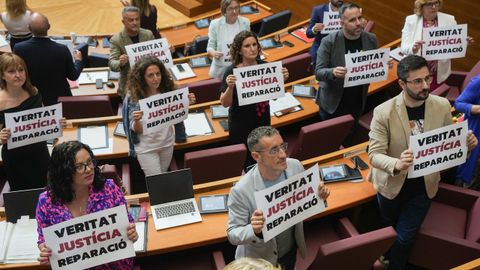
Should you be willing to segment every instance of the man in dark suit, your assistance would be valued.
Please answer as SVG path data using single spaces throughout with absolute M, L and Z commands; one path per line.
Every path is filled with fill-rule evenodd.
M 72 55 L 66 46 L 52 41 L 48 36 L 48 32 L 50 25 L 47 18 L 43 15 L 39 13 L 33 13 L 29 27 L 34 37 L 29 40 L 16 44 L 14 48 L 14 53 L 20 56 L 26 63 L 32 84 L 37 87 L 41 94 L 44 105 L 49 105 L 56 104 L 59 96 L 72 96 L 69 84 L 67 78 L 71 80 L 77 80 L 82 70 L 82 57 L 80 52 L 76 51 L 74 54 L 75 61 L 72 60 Z
M 377 40 L 374 34 L 363 31 L 364 23 L 361 8 L 357 5 L 352 3 L 350 4 L 344 4 L 339 11 L 341 20 L 342 30 L 330 34 L 322 39 L 320 46 L 317 52 L 317 58 L 315 71 L 315 75 L 320 84 L 320 88 L 316 96 L 316 102 L 320 108 L 320 117 L 324 120 L 347 114 L 351 114 L 356 120 L 356 124 L 365 107 L 368 90 L 368 84 L 344 88 L 344 79 L 347 72 L 345 65 L 345 54 L 377 49 Z M 349 135 L 343 144 L 352 145 L 352 139 Z M 357 123 L 351 133 L 354 134 Z
M 321 40 L 328 34 L 322 34 L 321 32 L 324 28 L 323 20 L 325 12 L 334 12 L 338 11 L 343 4 L 344 0 L 330 0 L 329 3 L 324 4 L 314 7 L 311 17 L 310 22 L 307 28 L 306 33 L 307 37 L 311 38 L 315 38 L 314 42 L 310 49 L 310 53 L 313 65 L 314 67 L 316 63 L 316 58 L 318 47 L 320 46 Z

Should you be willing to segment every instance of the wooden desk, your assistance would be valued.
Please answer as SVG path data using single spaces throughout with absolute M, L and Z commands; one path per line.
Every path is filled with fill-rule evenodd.
M 195 20 L 191 20 L 189 23 L 175 26 L 167 28 L 160 29 L 160 32 L 163 37 L 167 38 L 170 44 L 177 48 L 182 47 L 187 43 L 191 43 L 196 36 L 208 36 L 208 28 L 199 29 L 194 25 Z M 258 4 L 259 13 L 254 14 L 250 14 L 240 15 L 249 19 L 252 25 L 259 22 L 264 18 L 269 16 L 273 14 L 270 8 L 264 5 L 257 1 L 249 1 L 241 4 L 242 6 L 247 5 L 253 5 Z M 213 19 L 221 16 L 220 12 L 216 10 L 216 12 L 208 14 L 202 17 L 195 19 L 207 18 Z
M 147 252 L 143 254 L 136 254 L 140 257 L 183 250 L 227 241 L 226 228 L 228 220 L 227 212 L 217 214 L 208 214 L 202 215 L 202 222 L 156 231 L 150 214 L 148 223 Z M 328 184 L 331 194 L 328 200 L 328 208 L 323 212 L 313 217 L 312 219 L 323 217 L 361 204 L 371 200 L 375 197 L 376 193 L 371 183 L 366 181 L 356 183 L 350 182 L 340 182 Z M 348 158 L 343 158 L 343 154 L 355 151 L 360 151 L 362 159 L 368 163 L 368 158 L 365 150 L 367 143 L 359 145 L 344 149 L 325 155 L 307 160 L 301 163 L 307 168 L 317 163 L 324 165 L 343 163 L 354 166 Z M 193 186 L 197 200 L 199 196 L 218 194 L 228 194 L 233 183 L 238 181 L 239 177 L 236 177 L 227 179 Z M 131 203 L 136 203 L 140 201 L 148 201 L 148 193 L 127 196 L 127 201 Z M 36 264 L 27 264 L 23 265 L 0 265 L 0 269 L 9 269 L 17 267 L 32 269 L 45 269 Z M 366 179 L 368 170 L 362 171 L 363 178 Z
M 109 81 L 114 83 L 115 87 L 114 88 L 110 88 L 104 83 L 102 89 L 97 89 L 95 83 L 91 84 L 82 84 L 77 88 L 71 89 L 72 95 L 75 96 L 80 96 L 103 95 L 107 95 L 111 98 L 116 97 L 118 97 L 117 91 L 118 85 L 118 81 L 113 80 L 109 80 Z M 103 71 L 109 71 L 109 67 L 104 67 L 100 68 L 84 68 L 82 72 Z

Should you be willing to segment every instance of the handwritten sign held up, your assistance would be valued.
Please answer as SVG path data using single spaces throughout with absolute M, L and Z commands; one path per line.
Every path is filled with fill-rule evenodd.
M 467 153 L 467 139 L 466 139 L 468 128 L 467 120 L 460 123 L 454 124 L 426 132 L 410 137 L 410 148 L 413 152 L 414 156 L 413 164 L 409 169 L 408 174 L 411 178 L 423 176 L 459 165 L 466 161 Z
M 344 87 L 349 87 L 359 85 L 368 84 L 374 82 L 386 80 L 388 75 L 388 61 L 390 53 L 390 48 L 382 48 L 380 49 L 372 50 L 349 54 L 345 54 L 345 60 L 347 71 L 344 81 Z
M 437 27 L 424 28 L 423 33 L 423 40 L 425 43 L 422 47 L 422 56 L 427 60 L 439 60 L 465 57 L 467 48 L 467 24 L 460 25 L 456 25 Z
M 43 229 L 45 243 L 52 251 L 50 262 L 52 269 L 84 269 L 119 260 L 135 256 L 133 244 L 127 237 L 127 229 L 129 222 L 125 205 L 119 206 L 69 220 Z
M 324 211 L 325 207 L 324 201 L 319 198 L 318 189 L 320 181 L 318 164 L 303 172 L 293 176 L 288 179 L 269 188 L 254 193 L 257 206 L 264 214 L 265 220 L 265 224 L 262 231 L 264 243 L 268 241 L 292 226 L 305 219 Z
M 282 71 L 282 65 L 280 61 L 268 63 L 233 69 L 233 73 L 236 78 L 236 86 L 239 105 L 240 106 L 246 105 L 278 98 L 285 95 L 284 83 Z
M 62 104 L 56 104 L 50 106 L 38 108 L 12 113 L 5 113 L 5 124 L 11 131 L 11 137 L 7 140 L 8 149 L 13 149 L 19 147 L 60 137 L 62 136 L 63 132 L 62 128 L 60 124 L 60 120 L 62 117 Z
M 342 27 L 340 21 L 341 23 L 339 12 L 324 12 L 323 22 L 324 26 L 325 27 L 321 30 L 321 34 L 327 34 L 341 30 Z
M 143 130 L 143 134 L 147 134 L 155 132 L 165 127 L 181 122 L 188 117 L 188 108 L 189 104 L 188 95 L 188 87 L 162 94 L 158 94 L 141 100 L 139 100 L 140 109 L 144 112 L 142 120 Z
M 129 58 L 129 63 L 132 68 L 136 62 L 145 57 L 150 56 L 157 57 L 165 66 L 168 69 L 173 66 L 173 61 L 168 42 L 166 38 L 160 38 L 162 39 L 157 39 L 139 43 L 129 45 L 125 46 L 126 51 Z

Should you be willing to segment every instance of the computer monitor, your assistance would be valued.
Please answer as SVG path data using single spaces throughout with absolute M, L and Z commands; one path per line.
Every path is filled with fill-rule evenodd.
M 290 10 L 285 10 L 265 18 L 262 20 L 258 35 L 260 37 L 267 35 L 285 28 L 288 26 L 291 16 L 292 15 Z
M 84 68 L 88 66 L 88 61 L 89 57 L 88 52 L 88 43 L 81 43 L 80 45 L 79 43 L 75 49 L 79 51 L 81 51 L 80 52 L 82 56 L 82 64 Z

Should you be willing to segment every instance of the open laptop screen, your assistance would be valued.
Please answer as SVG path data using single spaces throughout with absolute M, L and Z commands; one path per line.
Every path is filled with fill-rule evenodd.
M 32 189 L 7 192 L 3 194 L 4 201 L 5 205 L 5 213 L 7 222 L 15 223 L 21 216 L 29 214 L 30 218 L 35 218 L 37 204 L 39 195 L 46 189 L 42 188 L 39 188 L 37 189 Z
M 160 174 L 146 177 L 146 182 L 149 195 L 150 199 L 150 205 L 156 205 L 176 201 L 187 199 L 194 198 L 193 184 L 191 171 L 188 167 L 188 169 L 184 169 Z

